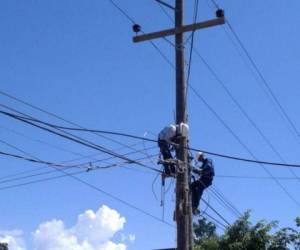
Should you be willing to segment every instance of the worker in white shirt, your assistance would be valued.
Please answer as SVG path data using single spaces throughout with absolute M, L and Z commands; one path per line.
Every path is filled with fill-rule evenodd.
M 171 151 L 173 151 L 175 147 L 177 142 L 177 138 L 180 136 L 187 136 L 188 132 L 188 128 L 189 129 L 187 124 L 181 123 L 179 126 L 171 124 L 167 126 L 159 133 L 158 138 L 158 145 L 160 149 L 161 154 L 163 158 L 164 173 L 167 176 L 175 175 L 176 171 L 176 169 L 175 162 L 169 161 L 173 159 L 173 155 L 172 155 Z

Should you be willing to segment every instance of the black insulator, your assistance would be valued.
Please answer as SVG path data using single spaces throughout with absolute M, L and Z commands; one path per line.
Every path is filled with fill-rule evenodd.
M 218 9 L 216 12 L 216 17 L 220 18 L 224 17 L 224 10 L 222 9 Z
M 136 33 L 140 32 L 141 30 L 141 26 L 137 24 L 134 24 L 132 27 L 133 31 Z

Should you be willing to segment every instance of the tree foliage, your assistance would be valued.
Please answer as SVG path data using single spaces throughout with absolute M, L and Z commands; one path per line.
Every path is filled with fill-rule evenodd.
M 6 243 L 0 243 L 0 250 L 8 250 L 8 244 Z
M 230 226 L 226 228 L 226 229 L 222 235 L 218 234 L 215 226 L 216 225 L 204 218 L 198 218 L 198 222 L 194 224 L 195 244 L 195 250 L 287 250 L 291 249 L 300 250 L 300 234 L 299 230 L 300 224 L 300 218 L 296 218 L 295 222 L 296 226 L 296 229 L 289 227 L 278 229 L 278 222 L 275 221 L 269 222 L 262 220 L 253 225 L 250 221 L 250 212 L 248 211 Z

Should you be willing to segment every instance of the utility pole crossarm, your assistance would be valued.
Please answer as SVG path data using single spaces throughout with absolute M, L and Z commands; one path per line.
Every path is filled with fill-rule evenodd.
M 146 34 L 140 35 L 133 37 L 133 42 L 135 42 L 135 43 L 149 40 L 161 38 L 162 37 L 174 35 L 186 32 L 195 31 L 195 30 L 207 28 L 218 25 L 221 25 L 225 23 L 225 18 L 223 17 L 219 17 L 221 18 L 217 18 L 202 22 L 199 22 L 194 24 L 184 25 L 180 27 L 173 28 L 160 31 Z

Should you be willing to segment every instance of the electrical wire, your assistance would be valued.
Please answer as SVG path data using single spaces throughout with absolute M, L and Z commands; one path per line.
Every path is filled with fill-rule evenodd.
M 23 133 L 17 131 L 13 129 L 5 127 L 0 125 L 0 128 L 18 136 L 25 138 L 27 140 L 29 140 L 40 144 L 43 145 L 47 146 L 47 147 L 55 149 L 62 152 L 66 152 L 73 155 L 80 156 L 80 159 L 87 158 L 94 159 L 96 158 L 92 158 L 96 155 L 88 156 L 84 155 L 80 153 L 72 151 L 68 149 L 64 148 L 63 147 L 54 145 L 45 141 L 39 139 L 35 139 L 28 136 Z
M 213 194 L 216 199 L 224 208 L 229 210 L 234 216 L 239 217 L 242 215 L 234 205 L 218 190 L 212 186 L 208 189 L 209 192 Z M 206 186 L 199 177 L 198 180 L 202 186 Z M 208 204 L 210 203 L 208 199 Z
M 146 215 L 151 218 L 163 223 L 171 227 L 174 227 L 174 225 L 168 222 L 164 221 L 157 217 L 144 210 L 143 210 L 132 204 L 126 201 L 121 199 L 116 196 L 111 194 L 112 193 L 107 192 L 102 189 L 79 178 L 73 175 L 70 175 L 64 171 L 60 169 L 58 169 L 59 171 L 64 173 L 71 177 L 73 179 L 89 187 L 94 190 L 103 194 L 129 207 Z
M 245 179 L 262 180 L 272 180 L 272 178 L 271 177 L 263 176 L 245 176 L 229 175 L 216 175 L 215 177 L 219 178 L 223 178 L 238 179 Z M 276 179 L 285 180 L 293 180 L 298 181 L 298 178 L 294 177 L 289 177 L 275 176 Z
M 247 162 L 251 163 L 268 165 L 275 166 L 289 167 L 300 168 L 300 164 L 284 163 L 267 161 L 251 159 L 235 156 L 219 153 L 208 151 L 207 150 L 193 147 L 189 147 L 186 149 L 193 151 L 200 151 L 206 154 L 218 157 L 225 158 L 232 160 Z M 78 131 L 87 132 L 94 132 L 107 134 L 120 136 L 147 141 L 157 143 L 157 140 L 147 138 L 130 134 L 118 132 L 104 130 L 90 129 L 84 129 L 76 128 L 61 126 L 44 122 L 43 121 L 34 119 L 34 120 L 25 117 L 19 116 L 15 116 L 22 119 L 35 121 L 35 122 L 43 124 L 54 128 L 58 128 L 66 130 Z M 201 100 L 211 108 L 210 110 L 212 111 L 212 109 L 205 100 L 202 98 Z M 228 125 L 226 125 L 226 129 L 230 129 Z M 2 113 L 3 115 L 3 111 L 0 110 L 0 114 Z M 226 122 L 222 123 L 225 127 Z M 193 87 L 192 91 L 193 89 L 196 93 L 197 92 Z M 14 116 L 13 114 L 9 113 L 10 114 Z
M 152 215 L 145 211 L 140 209 L 133 205 L 118 198 L 117 197 L 110 194 L 87 182 L 80 179 L 72 175 L 74 174 L 72 172 L 71 174 L 61 170 L 61 169 L 56 168 L 54 164 L 49 164 L 50 167 L 54 168 L 58 171 L 63 172 L 65 175 L 70 177 L 100 192 L 105 194 L 110 197 L 123 203 L 130 207 L 143 213 L 166 224 L 173 227 L 173 225 L 164 221 L 161 220 L 157 217 Z M 47 163 L 38 159 L 34 161 L 35 160 L 10 154 L 5 154 L 5 155 L 19 158 L 20 159 L 27 160 L 32 162 Z M 7 189 L 13 187 L 17 187 L 25 185 L 24 182 L 23 184 L 19 184 L 10 186 L 8 187 L 0 188 L 0 190 Z M 101 167 L 101 169 L 105 168 L 109 168 L 117 166 L 117 164 L 113 164 L 105 167 Z M 25 184 L 32 184 L 41 181 L 32 181 L 27 183 Z M 54 177 L 50 177 L 51 178 L 46 178 L 42 180 L 52 180 Z M 126 162 L 127 164 L 132 162 L 131 161 L 131 160 Z M 55 177 L 56 178 L 58 178 L 59 177 Z M 61 177 L 63 176 L 58 176 Z
M 154 197 L 157 202 L 158 200 L 158 198 L 155 192 L 154 186 L 157 180 L 160 175 L 159 173 L 157 174 L 156 175 L 153 180 L 151 184 L 151 189 Z
M 203 213 L 214 222 L 213 223 L 213 224 L 223 230 L 226 230 L 227 227 L 222 223 L 218 220 L 206 212 Z M 205 218 L 202 214 L 201 216 Z
M 211 0 L 211 1 L 215 7 L 216 9 L 220 9 L 219 5 L 218 4 L 215 0 Z
M 42 172 L 40 172 L 36 174 L 32 174 L 24 176 L 18 177 L 16 177 L 21 175 L 19 174 L 18 174 L 7 176 L 11 178 L 10 179 L 6 178 L 1 178 L 0 180 L 0 184 L 13 182 L 22 180 L 34 177 L 56 173 L 57 171 L 55 168 L 54 170 L 50 170 Z M 106 169 L 106 167 L 101 167 L 90 164 L 89 167 L 85 168 L 83 171 L 89 172 L 89 171 L 97 169 Z M 84 165 L 82 164 L 72 166 L 64 168 L 68 170 L 76 168 L 80 168 Z M 23 172 L 22 171 L 22 175 L 34 172 L 32 171 L 27 171 Z M 148 158 L 144 157 L 136 160 L 139 161 L 139 162 Z M 20 159 L 25 160 L 27 161 L 28 159 L 21 157 L 18 156 L 17 158 Z M 100 161 L 105 163 L 105 159 L 104 159 Z M 56 165 L 50 164 L 52 165 L 47 165 L 51 167 Z M 122 167 L 128 169 L 128 167 L 124 166 Z M 38 162 L 40 161 L 38 160 L 33 160 Z M 111 158 L 107 158 L 109 159 L 113 158 L 112 156 Z M 32 161 L 31 158 L 30 161 Z M 128 164 L 128 162 L 125 163 Z
M 215 214 L 219 216 L 219 218 L 221 218 L 225 223 L 226 224 L 229 226 L 230 226 L 230 224 L 217 210 L 210 205 L 207 201 L 202 198 L 201 200 L 212 210 Z
M 93 157 L 100 154 L 98 152 L 97 154 L 93 154 L 88 156 L 85 156 L 80 158 L 67 161 L 63 162 L 64 163 L 70 162 L 78 160 L 85 158 L 89 158 L 94 160 L 93 162 L 99 162 L 99 160 L 95 160 L 91 157 Z M 15 149 L 20 152 L 28 155 L 29 154 L 17 148 L 12 145 L 5 142 L 1 140 L 0 141 L 1 142 L 9 146 L 10 147 Z M 14 110 L 12 111 L 18 112 L 17 110 L 10 108 L 4 105 L 0 105 L 10 110 Z M 25 136 L 26 139 L 28 139 L 28 137 L 15 131 L 11 131 L 13 132 L 19 134 L 17 135 Z M 143 152 L 143 150 L 134 150 L 136 151 L 129 154 Z M 40 170 L 39 168 L 38 170 L 28 171 L 28 173 Z M 148 147 L 147 150 L 150 149 L 155 148 L 157 147 Z M 122 149 L 126 147 L 128 148 L 128 147 L 127 144 L 121 148 Z M 137 145 L 138 144 L 133 144 L 135 145 L 129 145 L 132 147 L 129 147 L 130 148 Z M 90 160 L 89 162 L 80 165 L 83 165 L 91 163 Z M 21 173 L 19 173 L 15 175 L 17 175 L 17 176 Z M 25 171 L 26 172 L 22 172 L 22 174 L 27 172 Z M 113 158 L 112 156 L 111 158 L 107 158 L 109 159 Z M 144 142 L 143 140 L 143 144 L 144 146 Z M 26 118 L 30 119 L 27 117 L 26 117 Z M 45 144 L 44 141 L 43 144 Z M 118 150 L 120 150 L 119 149 L 115 149 Z M 40 142 L 42 141 L 37 141 Z M 14 175 L 9 175 L 12 176 Z M 21 114 L 23 114 L 22 112 Z M 34 141 L 36 141 L 35 139 Z M 101 161 L 103 161 L 102 159 Z M 1 179 L 3 179 L 2 177 Z
M 191 34 L 190 50 L 189 57 L 188 66 L 187 75 L 186 84 L 187 84 L 185 96 L 185 101 L 187 100 L 188 92 L 190 81 L 191 68 L 192 60 L 194 45 L 194 40 L 195 30 L 193 30 Z M 194 3 L 194 11 L 193 24 L 195 25 L 197 21 L 198 16 L 199 0 L 195 0 Z
M 216 2 L 217 1 L 212 0 L 212 1 L 217 8 L 218 8 L 218 6 Z
M 5 183 L 11 182 L 17 180 L 27 179 L 31 177 L 43 175 L 56 172 L 56 170 L 46 171 L 34 175 L 32 174 L 20 177 L 18 177 L 18 176 L 35 172 L 39 172 L 40 170 L 44 170 L 44 168 L 40 168 L 36 170 L 26 171 L 19 173 L 0 178 L 0 184 Z M 90 166 L 84 169 L 86 170 L 84 171 L 88 171 L 94 168 L 95 168 L 94 163 L 98 163 L 107 161 L 108 160 L 116 158 L 114 157 L 109 157 L 103 159 L 91 162 L 87 162 L 75 165 L 70 167 L 71 168 L 80 168 L 84 166 Z M 136 153 L 134 152 L 129 152 L 124 155 L 130 155 Z M 124 167 L 124 168 L 137 171 L 139 169 L 132 169 L 125 166 Z M 138 159 L 140 160 L 143 160 L 148 158 L 144 157 L 142 158 Z M 19 157 L 17 158 L 21 159 L 23 158 Z M 38 162 L 40 160 L 34 160 Z
M 45 164 L 43 165 L 52 166 L 67 168 L 71 168 L 78 167 L 81 165 L 64 165 L 51 162 L 47 161 L 39 160 L 34 159 L 25 157 L 18 155 L 6 152 L 0 151 L 0 155 L 7 156 L 15 158 L 20 159 L 34 163 Z
M 224 83 L 216 73 L 199 52 L 193 45 L 194 31 L 192 34 L 192 40 L 190 44 L 191 46 L 190 57 L 190 61 L 188 69 L 187 88 L 188 92 L 189 82 L 190 67 L 191 61 L 193 47 L 195 52 L 199 57 L 203 63 L 221 86 L 223 89 L 235 104 L 241 112 L 255 129 L 260 135 L 263 139 L 268 145 L 271 149 L 279 158 L 283 163 L 287 163 L 286 162 L 282 156 L 276 149 L 269 139 L 266 137 L 262 131 L 257 125 L 250 117 L 237 100 L 231 93 Z M 198 3 L 195 3 L 195 6 L 197 6 L 194 11 L 194 22 L 195 24 L 197 17 L 197 11 L 195 12 L 198 8 Z M 295 172 L 291 169 L 289 167 L 289 170 L 294 177 L 299 178 Z M 213 0 L 214 5 L 219 9 L 218 5 L 215 0 L 214 2 Z
M 164 6 L 165 5 L 162 5 L 159 1 L 155 1 L 164 13 L 173 24 L 174 22 L 173 17 L 167 12 Z
M 45 167 L 41 167 L 41 168 L 30 170 L 22 171 L 17 173 L 11 174 L 5 176 L 1 176 L 0 179 L 0 184 L 2 180 L 6 180 L 10 178 L 14 178 L 18 176 L 22 176 L 22 175 L 31 173 L 38 172 L 45 169 Z
M 134 205 L 131 204 L 103 190 L 98 187 L 87 182 L 79 178 L 74 176 L 75 174 L 79 174 L 79 172 L 76 173 L 69 173 L 63 170 L 52 165 L 48 165 L 52 168 L 53 168 L 57 171 L 62 173 L 64 174 L 59 176 L 53 177 L 45 178 L 42 180 L 38 180 L 32 181 L 25 183 L 8 186 L 0 188 L 0 191 L 8 189 L 22 186 L 40 182 L 56 179 L 61 178 L 65 176 L 67 176 L 103 194 L 113 199 L 118 201 L 131 208 L 143 214 L 161 222 L 172 227 L 175 227 L 172 224 L 161 220 L 161 219 L 151 214 L 146 211 L 139 208 Z M 13 147 L 17 150 L 26 154 L 27 155 L 31 156 L 32 155 L 22 150 L 15 146 L 11 145 Z M 101 168 L 101 169 L 114 167 L 118 165 L 119 164 L 113 164 L 102 167 Z M 37 160 L 41 160 L 36 157 L 34 157 Z M 128 164 L 128 162 L 126 162 L 122 164 Z M 81 171 L 80 171 L 81 174 L 83 172 Z M 100 169 L 99 166 L 98 169 Z
M 245 53 L 251 64 L 255 70 L 262 81 L 268 92 L 276 104 L 279 109 L 282 113 L 298 137 L 300 136 L 300 134 L 295 124 L 287 113 L 277 97 L 276 96 L 274 92 L 259 68 L 258 67 L 254 60 L 250 55 L 250 54 L 242 42 L 238 35 L 229 21 L 230 20 L 226 20 L 226 22 L 229 28 L 238 42 L 242 49 Z
M 242 216 L 242 214 L 235 206 L 221 191 L 216 185 L 213 185 L 212 188 L 222 199 L 223 197 L 223 201 L 224 199 L 226 203 L 235 211 L 238 216 Z
M 161 172 L 160 171 L 156 169 L 151 167 L 147 167 L 146 165 L 136 162 L 130 159 L 105 148 L 89 141 L 83 139 L 77 136 L 75 136 L 69 133 L 67 135 L 42 126 L 34 123 L 26 119 L 21 118 L 18 116 L 7 112 L 1 111 L 0 113 L 4 114 L 10 117 L 19 121 L 23 122 L 51 133 L 63 138 L 74 142 L 82 145 L 99 151 L 127 161 L 131 163 L 132 164 L 136 164 L 143 167 L 147 168 L 151 168 L 153 170 L 157 172 Z
M 127 145 L 125 144 L 113 139 L 103 135 L 96 132 L 91 132 L 94 134 L 99 137 L 103 138 L 110 141 L 133 150 L 135 150 L 136 149 L 129 145 Z M 40 108 L 34 108 L 36 109 L 51 116 L 61 120 L 79 128 L 80 128 L 84 129 L 85 128 L 73 122 L 71 122 L 61 117 L 49 112 L 42 110 L 38 109 Z M 37 120 L 33 118 L 33 117 L 23 113 L 15 109 L 3 104 L 0 104 L 1 107 L 5 107 L 4 108 L 17 113 L 23 115 L 23 118 L 31 119 L 32 121 Z M 59 130 L 59 132 L 61 132 L 65 133 L 70 136 L 75 137 L 75 138 L 98 147 L 100 147 L 100 146 L 90 142 L 91 141 L 86 140 L 62 130 L 58 128 L 54 128 L 57 130 Z M 102 150 L 105 150 L 100 152 L 103 152 L 104 154 L 104 151 L 113 153 L 111 150 L 102 146 Z M 20 103 L 24 104 L 23 102 Z
M 283 120 L 287 121 L 289 125 L 289 129 L 291 132 L 290 128 L 292 128 L 292 133 L 296 134 L 296 138 L 299 143 L 299 138 L 300 134 L 295 124 L 290 117 L 276 96 L 270 85 L 266 79 L 262 72 L 253 58 L 250 54 L 246 47 L 232 25 L 228 18 L 226 18 L 226 23 L 233 36 L 242 50 L 246 56 L 252 67 L 261 81 L 261 82 L 257 81 L 260 83 L 262 82 L 264 87 L 266 88 L 267 92 L 266 92 L 264 88 L 262 88 L 265 93 L 266 93 L 268 97 L 272 97 L 271 98 L 272 103 L 274 103 L 280 112 L 281 117 L 282 115 Z M 228 34 L 227 34 L 230 40 L 233 44 L 234 46 L 237 50 L 239 55 L 243 58 L 236 46 L 236 45 L 233 41 Z M 219 9 L 219 5 L 218 4 L 215 0 L 211 0 L 211 1 L 216 8 Z M 227 33 L 228 32 L 224 29 L 225 33 Z
M 28 185 L 43 182 L 61 178 L 66 177 L 70 177 L 83 184 L 98 192 L 99 192 L 111 198 L 112 199 L 117 201 L 143 214 L 167 225 L 171 227 L 174 227 L 174 225 L 168 222 L 164 221 L 157 217 L 142 209 L 141 209 L 134 205 L 126 201 L 121 199 L 114 195 L 108 192 L 103 190 L 96 186 L 74 176 L 79 174 L 86 173 L 86 171 L 79 171 L 71 173 L 68 173 L 57 168 L 57 170 L 63 173 L 65 174 L 63 174 L 58 176 L 50 177 L 38 180 L 28 182 L 19 184 L 12 185 L 0 188 L 0 191 L 9 189 Z M 109 168 L 114 167 L 118 164 L 110 164 L 112 165 L 105 166 L 105 168 Z
M 261 163 L 260 163 L 264 170 L 273 178 L 276 183 L 289 197 L 299 208 L 300 206 L 300 204 L 288 191 L 278 180 L 274 179 L 274 177 L 270 171 Z M 208 104 L 203 98 L 199 96 L 199 94 L 190 84 L 190 87 L 193 91 L 202 101 L 209 109 L 211 111 L 216 115 L 216 113 Z M 255 161 L 257 161 L 257 160 L 253 154 L 249 149 L 249 148 L 244 146 L 247 146 L 241 141 L 239 137 L 235 136 L 234 136 L 245 149 L 252 155 Z M 221 118 L 221 120 L 218 118 L 220 118 L 218 114 L 217 117 L 222 123 L 227 126 L 224 126 L 233 134 L 231 135 L 235 135 L 233 131 Z M 215 4 L 217 3 L 215 2 L 214 2 Z
M 225 84 L 220 78 L 217 74 L 204 58 L 203 58 L 199 52 L 195 50 L 195 52 L 199 57 L 203 63 L 214 77 L 235 105 L 251 125 L 259 134 L 262 138 L 267 144 L 270 148 L 278 157 L 283 163 L 287 163 L 283 157 L 268 138 L 266 136 L 263 132 L 249 115 L 239 102 L 232 94 Z M 292 175 L 298 178 L 299 178 L 295 172 L 290 168 L 288 168 Z
M 205 209 L 201 210 L 203 211 L 199 210 L 199 215 L 203 214 L 204 213 L 208 210 L 209 207 L 207 206 L 206 205 Z M 207 201 L 209 205 L 210 203 L 210 193 L 206 193 L 207 195 Z
M 108 0 L 117 10 L 133 24 L 135 24 L 137 23 L 132 16 L 129 15 L 120 5 L 116 4 L 116 2 L 112 0 Z M 169 59 L 156 44 L 152 41 L 148 41 L 152 46 L 160 55 L 174 70 L 175 68 L 174 64 L 169 60 Z M 167 38 L 163 37 L 162 39 L 173 45 L 171 46 L 174 46 Z M 140 32 L 144 33 L 143 31 Z
M 211 188 L 207 190 L 215 197 L 218 203 L 233 214 L 233 216 L 237 217 L 241 216 L 241 214 L 232 203 L 230 203 L 228 199 L 225 197 L 220 194 L 222 193 L 220 193 L 212 187 Z
M 42 167 L 37 169 L 24 171 L 18 173 L 12 174 L 5 176 L 0 177 L 0 184 L 2 180 L 5 180 L 5 182 L 12 180 L 7 178 L 13 178 L 27 174 L 31 174 L 31 173 L 38 172 L 45 169 L 45 167 Z M 106 157 L 108 158 L 93 160 L 95 161 L 90 161 L 78 164 L 77 164 L 79 168 L 85 166 L 89 166 L 87 165 L 98 163 L 107 161 L 116 158 L 114 157 Z M 134 169 L 126 167 L 124 167 L 124 168 L 137 171 L 139 172 L 142 170 L 140 169 Z M 136 153 L 136 151 L 132 152 L 129 152 L 123 155 L 131 155 Z M 74 160 L 68 160 L 61 163 L 66 163 L 74 161 Z M 24 179 L 28 178 L 28 176 L 24 176 L 19 179 L 26 178 Z M 148 157 L 155 157 L 158 155 L 152 155 Z M 49 171 L 41 173 L 42 174 L 47 174 L 48 172 Z M 51 173 L 56 172 L 56 170 L 52 170 Z M 153 171 L 149 172 L 146 173 L 152 173 Z M 152 148 L 147 148 L 150 149 Z M 74 159 L 76 160 L 78 159 Z M 31 175 L 29 176 L 30 177 Z
M 260 164 L 263 169 L 269 176 L 273 178 L 274 181 L 290 199 L 300 208 L 300 204 L 290 193 L 273 175 L 264 165 L 262 162 L 260 162 L 249 148 L 239 137 L 227 124 L 221 117 L 206 101 L 196 90 L 195 88 L 190 85 L 190 87 L 194 93 L 202 102 L 214 115 L 219 121 L 231 134 L 237 141 L 251 156 L 256 162 Z M 274 164 L 269 164 L 272 165 Z

